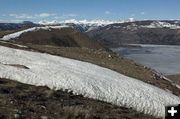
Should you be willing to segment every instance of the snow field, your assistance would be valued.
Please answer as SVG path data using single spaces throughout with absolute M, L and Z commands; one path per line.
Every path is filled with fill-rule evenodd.
M 180 103 L 180 98 L 170 93 L 149 84 L 147 84 L 141 81 L 121 74 L 106 68 L 105 68 L 89 63 L 75 60 L 46 54 L 26 51 L 8 48 L 6 47 L 0 46 L 0 77 L 15 80 L 23 83 L 30 84 L 38 86 L 47 86 L 54 90 L 63 89 L 63 90 L 67 89 L 71 91 L 71 90 L 76 94 L 81 94 L 86 97 L 108 102 L 120 106 L 131 107 L 136 110 L 144 113 L 159 117 L 165 117 L 165 105 L 176 104 Z M 24 65 L 30 69 L 26 69 L 5 65 L 2 64 L 15 64 Z

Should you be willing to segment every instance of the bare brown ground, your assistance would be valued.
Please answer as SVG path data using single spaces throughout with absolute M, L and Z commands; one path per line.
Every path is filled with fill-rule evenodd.
M 73 95 L 72 92 L 62 91 L 63 90 L 53 91 L 46 87 L 40 86 L 39 87 L 20 83 L 15 81 L 0 78 L 0 119 L 56 119 L 141 119 L 155 119 L 154 117 L 140 113 L 137 112 L 131 109 L 120 107 L 107 103 L 87 98 L 82 97 L 84 96 L 78 95 Z
M 179 85 L 180 85 L 180 74 L 176 74 L 178 75 L 168 75 L 167 77 Z

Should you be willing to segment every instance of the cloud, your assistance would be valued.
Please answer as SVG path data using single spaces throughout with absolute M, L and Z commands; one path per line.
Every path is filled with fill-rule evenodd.
M 13 13 L 6 15 L 13 18 L 9 18 L 12 19 L 16 20 L 14 19 L 23 20 L 21 21 L 26 20 L 37 20 L 35 21 L 40 20 L 44 19 L 42 20 L 47 19 L 60 19 L 58 20 L 63 19 L 74 18 L 78 16 L 78 15 L 74 13 L 60 14 L 62 15 L 54 13 L 50 13 L 42 12 L 43 13 L 29 14 L 23 13 L 19 14 Z
M 55 19 L 64 19 L 77 17 L 79 15 L 72 13 L 68 14 L 57 15 L 53 18 Z
M 75 14 L 71 13 L 73 14 L 68 14 L 65 16 L 71 17 L 75 17 L 79 15 Z
M 32 19 L 33 17 L 33 16 L 25 14 L 9 14 L 10 17 L 15 17 L 17 19 Z
M 33 16 L 43 18 L 52 16 L 56 16 L 56 14 L 54 13 L 39 13 L 41 14 L 36 14 Z
M 145 12 L 142 12 L 139 14 L 144 15 L 145 15 Z
M 104 14 L 109 15 L 116 15 L 116 13 L 109 11 L 105 11 Z
M 56 14 L 45 13 L 41 13 L 35 16 L 43 17 L 46 17 L 55 16 Z
M 112 13 L 109 11 L 105 11 L 105 15 L 106 14 L 108 15 Z
M 35 19 L 44 18 L 52 16 L 56 16 L 56 14 L 54 13 L 45 13 L 35 14 L 31 15 L 23 13 L 24 14 L 15 14 L 13 13 L 8 15 L 11 17 L 13 17 L 17 19 Z
M 0 19 L 0 23 L 19 23 L 23 21 L 22 19 L 13 19 L 9 20 L 5 19 Z
M 131 14 L 132 17 L 135 17 L 137 15 L 135 14 Z
M 9 22 L 15 23 L 19 23 L 24 21 L 21 19 L 13 19 L 15 20 L 10 20 Z
M 55 16 L 54 19 L 62 19 L 64 17 L 59 16 Z
M 77 17 L 79 15 L 72 13 L 68 14 L 64 14 L 60 17 L 66 18 L 71 17 Z

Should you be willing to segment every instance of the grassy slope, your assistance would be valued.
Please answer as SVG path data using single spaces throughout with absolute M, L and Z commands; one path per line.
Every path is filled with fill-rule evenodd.
M 155 118 L 141 113 L 137 113 L 136 111 L 122 107 L 118 107 L 107 103 L 91 99 L 85 98 L 80 95 L 74 95 L 70 92 L 63 91 L 61 90 L 55 91 L 48 89 L 50 88 L 40 86 L 38 87 L 30 85 L 24 84 L 6 79 L 1 79 L 0 77 L 0 118 L 4 119 L 8 119 L 13 118 L 18 115 L 21 118 L 32 119 L 32 118 L 36 119 L 42 117 L 42 116 L 46 116 L 53 119 L 111 119 L 109 118 L 118 119 L 137 119 L 141 118 L 146 119 L 151 119 Z
M 83 47 L 93 49 L 104 49 L 100 44 L 93 40 L 92 40 L 86 35 L 82 33 L 72 29 L 68 28 L 62 28 L 61 30 L 57 29 L 43 30 L 39 30 L 34 32 L 30 32 L 22 34 L 18 39 L 15 39 L 16 42 L 24 44 L 30 44 L 47 45 L 57 46 L 70 47 Z

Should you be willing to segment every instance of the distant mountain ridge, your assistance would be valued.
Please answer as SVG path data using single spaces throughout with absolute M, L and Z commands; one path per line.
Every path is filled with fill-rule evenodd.
M 29 21 L 25 21 L 21 23 L 0 23 L 0 30 L 15 30 L 23 28 L 27 28 L 41 26 L 47 26 L 51 25 L 56 26 L 63 26 L 65 25 L 69 27 L 70 28 L 72 28 L 77 30 L 81 32 L 85 32 L 99 28 L 99 27 L 103 27 L 109 24 L 118 23 L 120 23 L 120 21 L 118 22 L 117 20 L 116 22 L 110 21 L 99 20 L 91 21 L 84 20 L 80 21 L 72 20 L 67 20 L 63 22 L 51 21 L 52 22 L 45 21 L 41 21 L 38 23 L 34 23 Z
M 36 24 L 32 22 L 28 21 L 25 21 L 21 23 L 0 23 L 0 30 L 15 30 L 23 28 L 28 28 L 37 26 L 41 26 L 38 24 Z
M 179 20 L 167 21 L 169 20 L 159 21 L 152 20 L 148 20 L 146 21 L 138 21 L 122 23 L 111 24 L 104 27 L 89 31 L 87 34 L 94 39 L 95 39 L 103 44 L 108 47 L 116 47 L 120 46 L 124 44 L 150 44 L 169 45 L 180 45 L 180 22 Z
M 170 28 L 168 27 L 172 28 L 177 29 L 175 28 L 180 28 L 180 20 L 150 20 L 142 21 L 124 20 L 113 21 L 105 20 L 90 20 L 92 21 L 84 20 L 78 20 L 80 21 L 73 19 L 69 20 L 61 21 L 60 22 L 53 20 L 55 21 L 41 21 L 38 23 L 34 23 L 30 21 L 24 21 L 21 23 L 0 23 L 0 30 L 12 30 L 24 27 L 32 27 L 39 26 L 56 25 L 66 25 L 70 27 L 78 30 L 82 32 L 86 32 L 99 28 L 104 27 L 110 25 L 115 25 L 115 28 L 117 24 L 120 24 L 120 26 L 129 27 L 131 26 L 136 27 L 134 26 L 139 27 L 156 28 L 163 28 L 165 27 Z
M 94 20 L 90 21 L 84 20 L 79 21 L 75 20 L 67 20 L 62 22 L 54 21 L 49 22 L 45 21 L 42 21 L 36 24 L 28 21 L 26 21 L 22 23 L 0 23 L 0 30 L 14 30 L 24 28 L 28 28 L 40 26 L 65 26 L 76 30 L 82 32 L 84 32 L 91 37 L 91 38 L 96 40 L 107 47 L 117 47 L 126 44 L 149 44 L 170 45 L 180 45 L 180 20 L 157 20 L 135 21 L 130 20 L 124 21 L 116 21 Z
M 125 21 L 120 21 L 122 20 L 117 21 L 101 20 L 90 20 L 92 21 L 84 20 L 78 20 L 80 21 L 73 19 L 69 20 L 61 21 L 60 22 L 56 21 L 40 21 L 39 24 L 44 25 L 65 25 L 69 26 L 69 27 L 77 30 L 81 32 L 86 32 L 97 29 L 101 27 L 103 27 L 107 25 L 117 23 L 121 23 L 125 22 Z M 129 22 L 129 20 L 126 21 L 127 22 Z
M 142 21 L 126 20 L 113 21 L 97 20 L 88 21 L 86 20 L 82 20 L 78 21 L 73 19 L 71 20 L 67 20 L 59 22 L 57 21 L 53 21 L 49 22 L 47 21 L 40 21 L 39 24 L 44 25 L 66 25 L 72 28 L 74 28 L 83 32 L 87 32 L 93 30 L 103 27 L 116 24 L 120 24 L 125 27 L 129 28 L 131 23 L 133 27 L 151 28 L 170 28 L 175 29 L 180 28 L 180 21 L 178 20 L 148 20 Z

